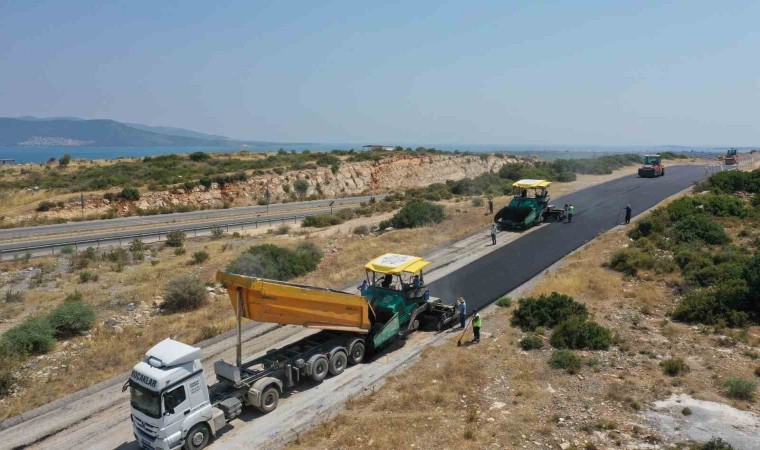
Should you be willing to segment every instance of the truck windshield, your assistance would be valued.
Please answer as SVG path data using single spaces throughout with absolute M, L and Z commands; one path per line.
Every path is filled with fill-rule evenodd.
M 659 163 L 659 158 L 655 156 L 645 156 L 644 160 L 644 164 L 647 165 L 655 165 Z
M 160 394 L 149 389 L 138 385 L 135 383 L 130 383 L 131 399 L 131 404 L 133 408 L 153 418 L 161 418 L 161 407 Z

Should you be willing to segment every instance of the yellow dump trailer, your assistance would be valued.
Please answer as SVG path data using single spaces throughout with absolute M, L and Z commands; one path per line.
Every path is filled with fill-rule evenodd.
M 230 297 L 233 309 L 237 309 L 238 289 L 242 299 L 242 317 L 259 322 L 299 325 L 311 328 L 367 334 L 371 327 L 369 316 L 370 306 L 367 300 L 360 296 L 336 290 L 237 275 L 219 271 L 216 276 L 217 280 L 225 285 Z

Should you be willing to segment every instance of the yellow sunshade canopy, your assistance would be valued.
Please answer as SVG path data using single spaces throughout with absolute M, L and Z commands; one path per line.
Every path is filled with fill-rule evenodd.
M 513 183 L 513 187 L 530 189 L 533 188 L 546 188 L 550 186 L 551 182 L 546 180 L 528 179 L 524 179 Z
M 399 274 L 403 272 L 416 274 L 431 263 L 420 257 L 392 253 L 388 253 L 376 258 L 365 265 L 365 268 L 378 273 L 387 274 Z

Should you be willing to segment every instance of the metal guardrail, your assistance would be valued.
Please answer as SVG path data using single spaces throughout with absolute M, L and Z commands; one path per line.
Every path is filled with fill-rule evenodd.
M 716 162 L 709 164 L 705 164 L 704 167 L 706 175 L 711 175 L 720 172 L 738 170 L 751 165 L 760 158 L 760 152 L 753 153 L 744 153 L 739 155 L 738 163 L 735 165 L 726 165 L 722 163 Z
M 88 247 L 95 245 L 98 249 L 101 244 L 115 245 L 118 241 L 119 246 L 132 242 L 136 239 L 155 238 L 160 242 L 169 232 L 180 231 L 187 234 L 192 233 L 195 238 L 199 232 L 206 231 L 210 232 L 215 229 L 221 229 L 228 233 L 238 228 L 242 231 L 247 227 L 258 228 L 261 223 L 268 227 L 278 223 L 284 224 L 292 220 L 294 224 L 306 217 L 329 213 L 333 208 L 285 217 L 251 220 L 175 229 L 166 231 L 157 231 L 131 234 L 122 236 L 80 239 L 56 243 L 33 245 L 24 245 L 10 248 L 0 249 L 0 261 L 4 261 L 4 256 L 9 254 L 18 256 L 20 254 L 35 256 L 32 252 L 42 250 L 50 249 L 52 255 L 56 255 L 56 249 L 62 249 L 68 247 L 73 247 L 75 251 L 89 243 Z M 335 210 L 346 209 L 340 207 Z

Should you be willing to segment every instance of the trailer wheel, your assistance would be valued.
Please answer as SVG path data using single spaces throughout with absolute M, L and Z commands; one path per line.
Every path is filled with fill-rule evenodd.
M 342 373 L 345 369 L 348 362 L 348 357 L 344 351 L 336 351 L 331 357 L 329 361 L 329 373 L 333 375 L 338 375 Z
M 351 364 L 357 364 L 364 360 L 363 359 L 365 355 L 365 345 L 363 341 L 356 339 L 349 348 L 349 354 L 348 359 Z
M 312 380 L 319 382 L 323 380 L 326 376 L 328 372 L 329 368 L 329 364 L 327 358 L 321 355 L 312 360 L 311 371 L 311 376 Z
M 260 398 L 260 403 L 258 408 L 261 412 L 265 414 L 270 412 L 277 408 L 279 400 L 279 391 L 276 386 L 271 385 L 265 389 Z
M 191 429 L 187 434 L 184 446 L 186 450 L 200 450 L 206 447 L 208 443 L 210 438 L 210 434 L 209 430 L 207 426 L 203 424 L 198 424 Z

